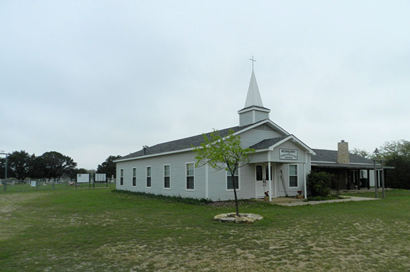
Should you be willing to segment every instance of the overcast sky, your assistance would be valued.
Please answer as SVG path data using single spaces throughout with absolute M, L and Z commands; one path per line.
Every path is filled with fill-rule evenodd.
M 47 151 L 54 150 L 70 156 L 78 163 L 78 167 L 95 168 L 109 155 L 124 155 L 161 142 L 237 125 L 239 121 L 237 111 L 244 106 L 251 70 L 249 59 L 253 54 L 256 58 L 255 71 L 264 106 L 270 108 L 272 120 L 313 148 L 335 149 L 340 139 L 348 140 L 350 149 L 357 147 L 371 151 L 388 141 L 410 138 L 410 1 L 129 1 L 13 1 L 1 0 L 0 8 L 0 150 L 11 151 L 22 150 L 39 155 Z

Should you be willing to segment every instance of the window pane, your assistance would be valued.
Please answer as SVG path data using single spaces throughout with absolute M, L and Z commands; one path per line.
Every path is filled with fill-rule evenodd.
M 147 177 L 150 177 L 151 175 L 151 167 L 147 167 Z
M 165 165 L 164 168 L 164 175 L 165 177 L 169 177 L 170 175 L 170 166 L 169 165 Z
M 170 188 L 170 178 L 168 177 L 164 177 L 164 187 L 166 188 Z
M 289 168 L 289 175 L 292 176 L 297 176 L 297 166 L 295 165 L 290 165 Z
M 188 176 L 187 179 L 187 189 L 194 189 L 194 177 L 192 176 Z
M 136 186 L 136 177 L 133 177 L 133 186 Z
M 123 176 L 123 169 L 120 169 L 120 176 Z
M 259 180 L 257 181 L 262 180 L 262 166 L 258 165 L 256 167 L 256 179 Z
M 289 179 L 290 184 L 288 185 L 291 187 L 296 187 L 298 186 L 297 182 L 298 184 L 297 180 L 297 176 L 290 176 Z
M 147 177 L 147 187 L 151 187 L 151 177 Z
M 227 189 L 233 189 L 234 187 L 232 180 L 232 177 L 231 176 L 227 176 Z M 236 189 L 239 189 L 239 183 L 238 176 L 234 176 L 235 186 Z
M 187 175 L 188 176 L 193 176 L 194 174 L 194 165 L 191 163 L 190 163 L 186 165 Z
M 135 178 L 136 174 L 136 168 L 133 168 L 133 175 Z

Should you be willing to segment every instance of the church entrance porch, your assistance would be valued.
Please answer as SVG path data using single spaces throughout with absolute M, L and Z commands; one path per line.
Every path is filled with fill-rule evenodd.
M 254 177 L 255 183 L 255 198 L 259 199 L 262 198 L 267 197 L 271 200 L 280 196 L 287 196 L 287 187 L 285 184 L 284 176 L 282 167 L 287 166 L 287 164 L 271 162 L 264 163 L 257 163 L 253 165 L 255 173 Z
M 305 173 L 303 164 L 276 162 L 259 162 L 250 164 L 252 170 L 250 178 L 251 182 L 254 183 L 255 193 L 254 197 L 257 199 L 268 198 L 271 202 L 273 198 L 285 197 L 293 197 L 302 196 L 306 198 L 305 191 Z

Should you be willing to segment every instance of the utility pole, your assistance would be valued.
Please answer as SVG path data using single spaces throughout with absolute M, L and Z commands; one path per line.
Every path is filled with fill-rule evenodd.
M 375 198 L 378 198 L 378 179 L 377 181 L 378 177 L 376 167 L 376 161 L 379 154 L 379 152 L 377 148 L 376 148 L 374 152 L 375 156 L 373 160 L 374 164 L 374 174 L 375 190 Z

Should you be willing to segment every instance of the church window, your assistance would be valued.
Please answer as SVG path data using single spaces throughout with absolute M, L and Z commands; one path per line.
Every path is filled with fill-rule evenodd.
M 123 169 L 120 169 L 120 185 L 123 185 Z
M 194 188 L 194 163 L 187 163 L 186 166 L 186 189 L 191 190 L 195 189 Z
M 298 180 L 297 165 L 289 165 L 289 187 L 298 187 Z
M 132 184 L 134 186 L 136 186 L 136 168 L 133 168 Z
M 228 170 L 227 173 L 227 189 L 229 190 L 233 190 L 235 185 L 235 189 L 239 190 L 239 185 L 238 170 L 237 170 L 234 175 L 233 180 L 231 174 Z
M 149 165 L 146 169 L 146 187 L 151 187 L 151 168 Z
M 170 188 L 170 166 L 168 165 L 164 165 L 164 188 Z

